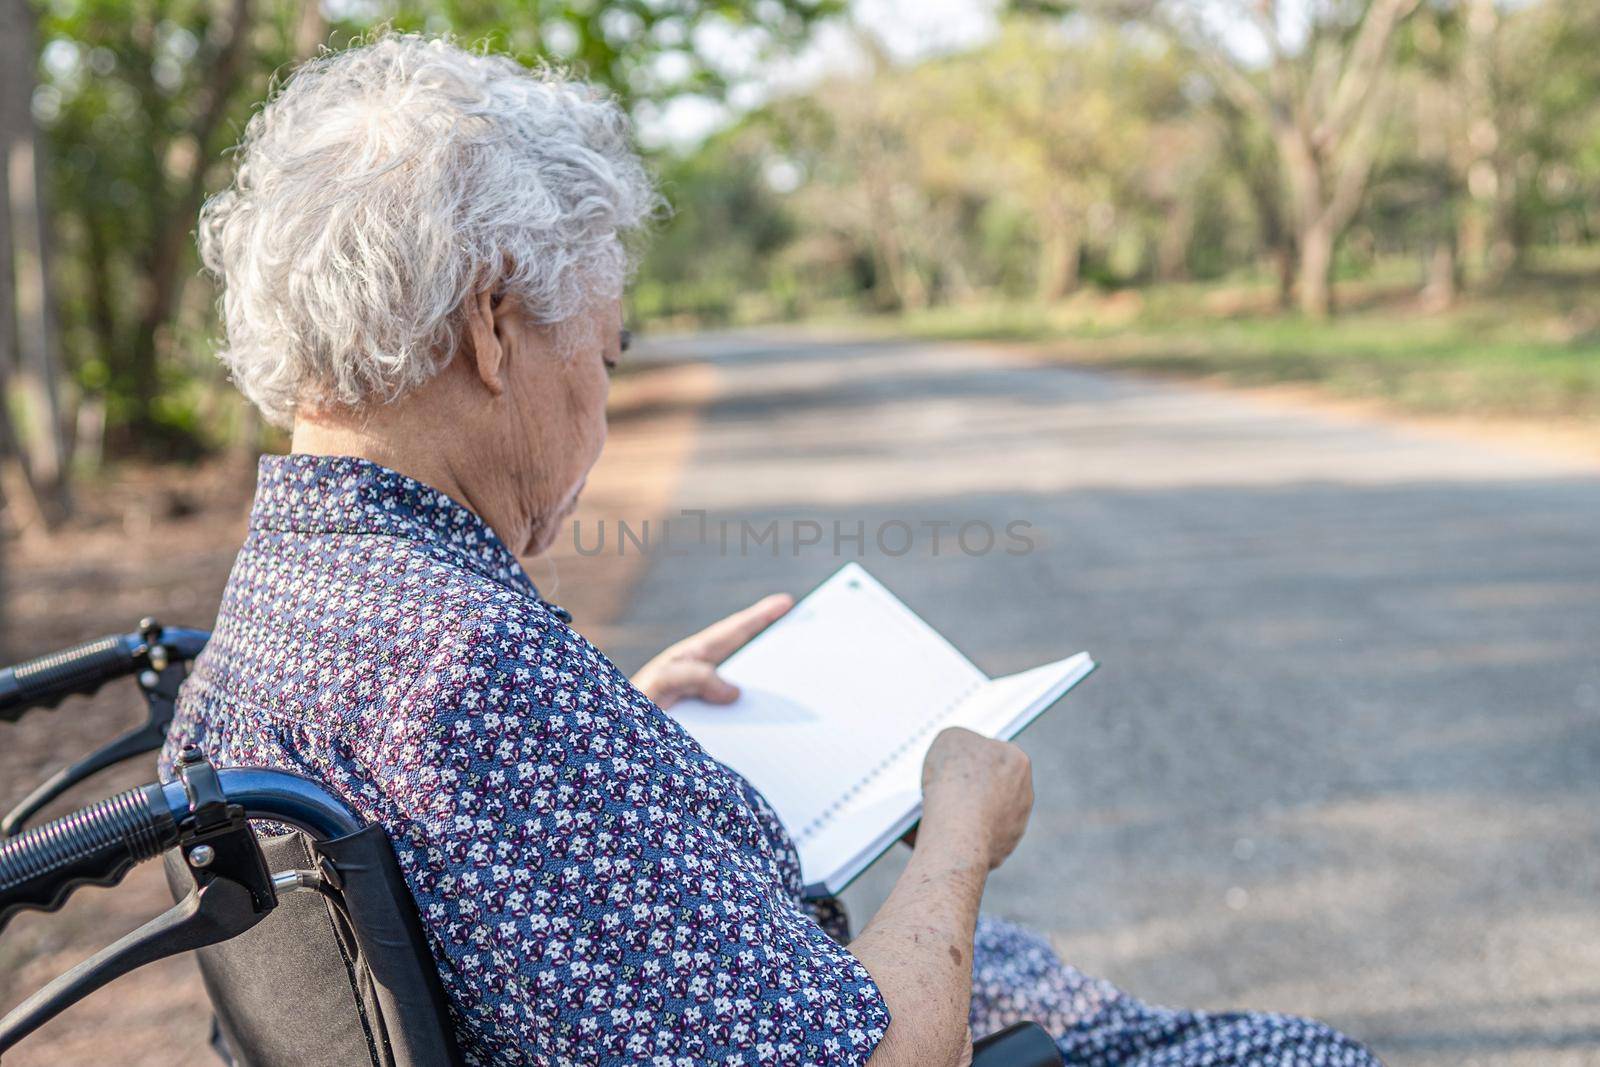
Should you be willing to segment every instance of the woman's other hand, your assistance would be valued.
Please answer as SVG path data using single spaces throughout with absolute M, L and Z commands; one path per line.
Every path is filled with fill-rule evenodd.
M 924 812 L 917 836 L 925 842 L 937 835 L 943 844 L 970 843 L 989 870 L 997 869 L 1016 847 L 1026 828 L 1034 801 L 1030 759 L 1017 745 L 987 738 L 966 729 L 948 727 L 936 737 L 923 763 Z
M 790 610 L 794 602 L 788 594 L 773 594 L 742 610 L 671 646 L 644 665 L 633 677 L 634 685 L 664 710 L 683 699 L 696 698 L 715 704 L 730 704 L 739 697 L 738 688 L 720 677 L 716 671 L 717 666 L 764 629 Z

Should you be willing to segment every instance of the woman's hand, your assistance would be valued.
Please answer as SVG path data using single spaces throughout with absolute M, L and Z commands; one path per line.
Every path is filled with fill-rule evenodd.
M 947 728 L 937 735 L 923 763 L 924 812 L 917 839 L 926 842 L 936 835 L 944 846 L 969 841 L 989 871 L 999 867 L 1018 844 L 1026 828 L 1034 801 L 1030 759 L 1017 745 L 990 739 L 963 728 Z
M 730 704 L 739 697 L 739 689 L 716 674 L 716 667 L 793 606 L 793 598 L 785 594 L 773 594 L 742 610 L 671 646 L 644 665 L 633 677 L 633 683 L 663 710 L 685 698 L 697 698 L 713 704 Z
M 953 727 L 937 735 L 923 764 L 924 813 L 912 857 L 887 900 L 850 947 L 872 976 L 893 1017 L 886 1036 L 869 1061 L 869 1067 L 954 1067 L 971 1062 L 971 1034 L 967 1024 L 970 1006 L 974 928 L 986 877 L 1011 853 L 1023 834 L 1033 802 L 1030 760 L 1016 746 Z

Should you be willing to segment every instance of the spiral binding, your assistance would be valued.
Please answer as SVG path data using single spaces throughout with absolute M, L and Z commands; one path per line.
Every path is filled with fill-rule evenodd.
M 898 746 L 831 804 L 793 835 L 797 844 L 806 842 L 824 829 L 865 789 L 917 746 L 918 742 L 939 725 L 947 720 L 951 712 L 975 692 L 982 688 L 987 680 L 979 678 L 949 704 L 933 714 Z

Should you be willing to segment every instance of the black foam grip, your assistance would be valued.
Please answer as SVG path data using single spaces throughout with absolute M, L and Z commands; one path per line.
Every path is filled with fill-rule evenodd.
M 121 793 L 0 843 L 0 929 L 14 912 L 28 908 L 54 912 L 81 884 L 113 885 L 134 865 L 155 857 L 177 842 L 177 826 L 158 785 L 151 785 Z
M 137 665 L 137 655 L 143 643 L 134 635 L 112 635 L 38 658 L 0 672 L 0 717 L 11 722 L 32 707 L 53 705 L 69 695 L 92 692 L 108 681 L 132 672 Z

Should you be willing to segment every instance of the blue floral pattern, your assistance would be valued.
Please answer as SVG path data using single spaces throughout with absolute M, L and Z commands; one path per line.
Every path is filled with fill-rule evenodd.
M 1107 981 L 1091 978 L 1061 961 L 1042 937 L 1018 925 L 985 917 L 979 921 L 975 945 L 972 1023 L 974 1034 L 990 1033 L 1023 1019 L 1037 1022 L 1053 1034 L 1067 1064 L 1091 1067 L 1382 1067 L 1362 1045 L 1318 1022 L 1276 1013 L 1206 1012 L 1151 1007 L 1124 993 Z
M 841 916 L 803 903 L 797 853 L 774 813 L 750 784 L 712 759 L 538 594 L 514 557 L 477 516 L 445 495 L 362 459 L 294 455 L 264 458 L 250 530 L 232 574 L 211 641 L 185 685 L 163 760 L 164 774 L 182 744 L 197 743 L 220 763 L 288 768 L 318 779 L 388 831 L 427 932 L 470 1064 L 861 1064 L 890 1024 L 874 981 L 844 946 Z M 980 1035 L 1022 1017 L 1046 1022 L 1073 1063 L 1144 1065 L 1261 1063 L 1363 1065 L 1373 1062 L 1360 1047 L 1317 1024 L 1267 1015 L 1210 1015 L 1152 1009 L 1063 965 L 1032 933 L 985 920 L 976 943 L 973 1030 Z

